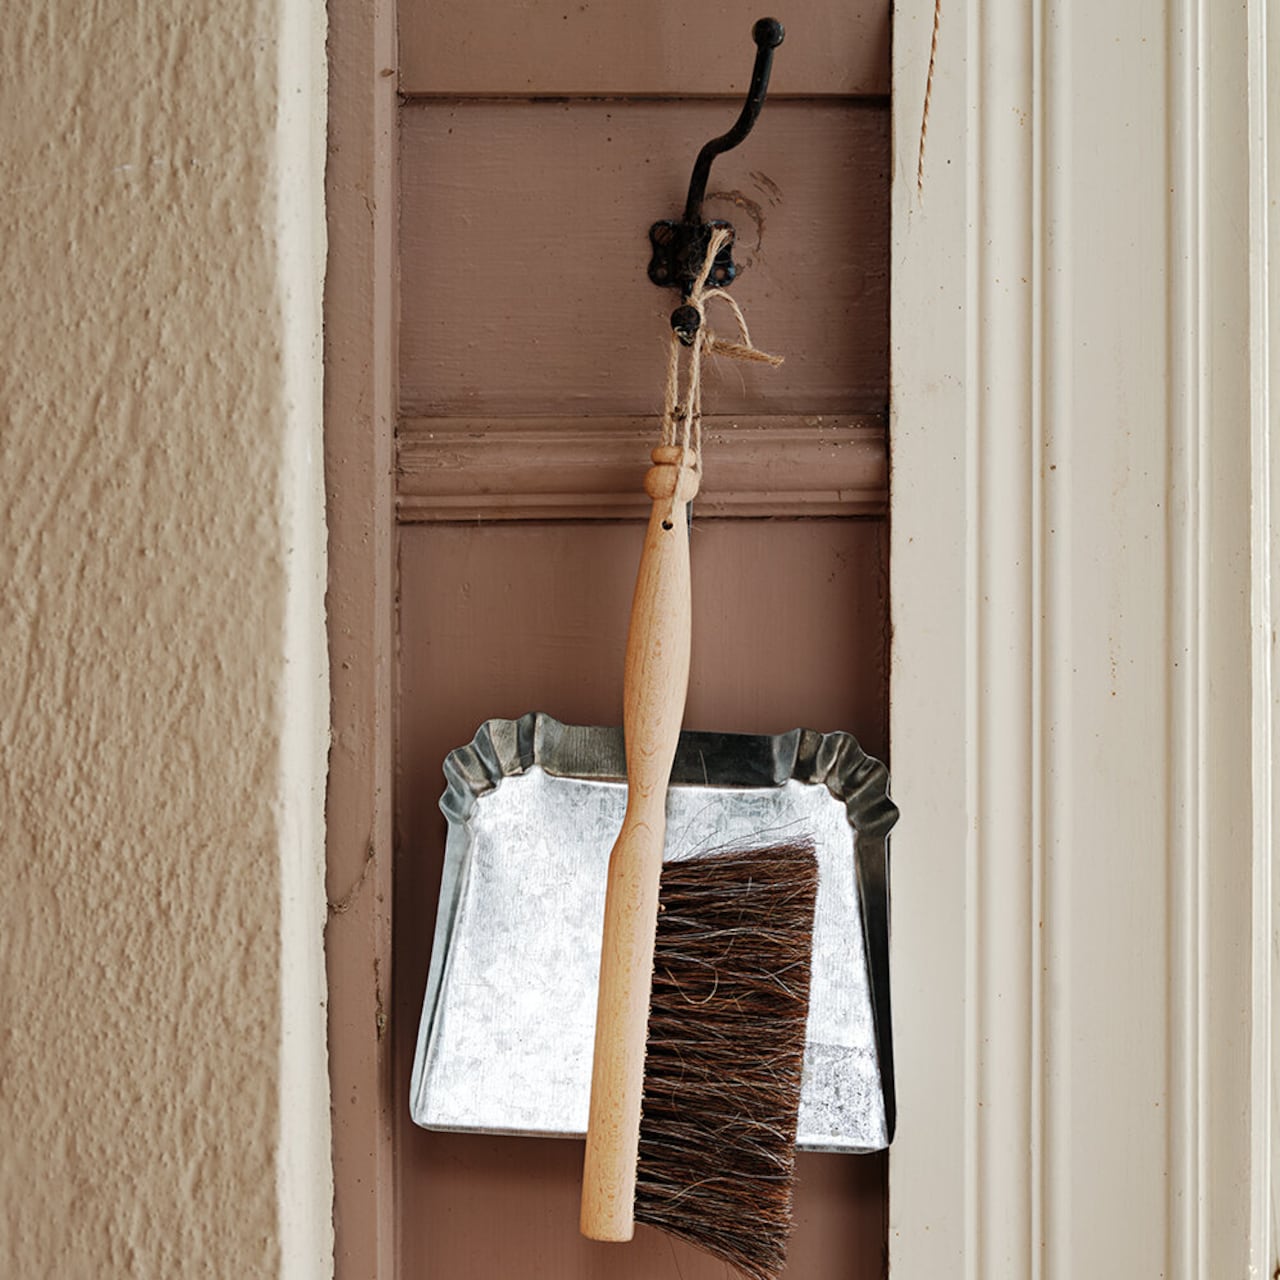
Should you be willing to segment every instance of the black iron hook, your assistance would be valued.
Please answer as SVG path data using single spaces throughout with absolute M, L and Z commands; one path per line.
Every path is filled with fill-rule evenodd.
M 713 287 L 726 287 L 736 277 L 737 267 L 732 258 L 732 247 L 736 236 L 732 225 L 724 220 L 702 221 L 702 206 L 712 163 L 717 156 L 739 145 L 749 134 L 759 116 L 765 100 L 775 49 L 782 43 L 785 31 L 777 19 L 765 18 L 754 23 L 752 35 L 757 51 L 747 98 L 737 121 L 727 132 L 706 143 L 698 153 L 691 177 L 682 221 L 665 220 L 654 223 L 649 232 L 653 253 L 648 272 L 651 281 L 659 286 L 680 288 L 683 299 L 687 299 L 705 256 L 712 231 L 721 228 L 729 230 L 730 238 L 717 254 L 707 283 Z M 696 309 L 680 306 L 672 316 L 672 325 L 683 342 L 691 344 L 698 325 Z
M 747 97 L 737 121 L 728 131 L 706 143 L 697 156 L 691 176 L 683 219 L 686 224 L 701 223 L 701 210 L 712 163 L 716 157 L 738 146 L 748 135 L 756 123 L 765 101 L 775 49 L 783 42 L 785 31 L 781 22 L 772 18 L 763 18 L 754 24 L 751 36 L 758 47 Z

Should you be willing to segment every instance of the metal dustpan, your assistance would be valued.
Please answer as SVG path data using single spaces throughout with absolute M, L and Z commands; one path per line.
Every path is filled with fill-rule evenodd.
M 623 730 L 565 725 L 536 712 L 518 719 L 486 721 L 470 745 L 451 752 L 444 765 L 447 785 L 441 804 L 449 825 L 434 943 L 411 1081 L 411 1112 L 415 1123 L 430 1129 L 547 1136 L 583 1136 L 587 1123 L 607 859 L 626 804 Z M 815 841 L 819 871 L 809 1020 L 797 1144 L 801 1149 L 866 1153 L 889 1145 L 895 1121 L 888 971 L 888 834 L 898 815 L 887 793 L 888 772 L 847 734 L 798 730 L 775 736 L 682 732 L 669 788 L 666 860 L 696 858 L 728 845 L 756 846 L 806 834 Z

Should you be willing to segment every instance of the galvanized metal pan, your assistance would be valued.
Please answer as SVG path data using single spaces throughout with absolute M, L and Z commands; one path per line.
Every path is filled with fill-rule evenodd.
M 447 787 L 440 805 L 450 822 L 435 935 L 411 1082 L 411 1117 L 425 1128 L 544 1136 L 583 1136 L 587 1122 L 606 863 L 626 805 L 622 729 L 565 725 L 537 712 L 516 720 L 491 720 L 444 762 Z M 884 765 L 865 754 L 850 734 L 797 730 L 777 736 L 682 733 L 668 799 L 667 860 L 697 858 L 727 846 L 760 846 L 808 835 L 816 842 L 820 878 L 814 936 L 813 971 L 798 1146 L 810 1150 L 865 1152 L 887 1147 L 895 1125 L 888 963 L 888 834 L 897 817 Z

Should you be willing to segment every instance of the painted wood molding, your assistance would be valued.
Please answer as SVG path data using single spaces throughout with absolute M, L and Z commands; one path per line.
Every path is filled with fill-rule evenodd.
M 650 507 L 642 483 L 658 428 L 653 416 L 611 419 L 403 419 L 398 432 L 398 512 L 401 523 L 479 520 L 645 518 Z M 709 417 L 704 420 L 704 481 L 695 508 L 702 517 L 841 516 L 884 514 L 888 496 L 888 463 L 884 417 L 875 413 L 834 417 Z
M 1275 424 L 1265 371 L 1275 363 L 1266 317 L 1275 216 L 1266 202 L 1268 78 L 1276 66 L 1263 0 L 1236 8 L 1195 0 L 960 1 L 944 6 L 921 190 L 915 177 L 934 0 L 908 0 L 895 13 L 892 567 L 894 635 L 891 711 L 895 794 L 904 816 L 895 840 L 893 959 L 900 1124 L 890 1163 L 890 1272 L 897 1278 L 957 1274 L 977 1280 L 1135 1275 L 1195 1280 L 1272 1275 L 1276 1245 L 1271 1203 L 1275 723 L 1270 495 Z
M 331 739 L 326 807 L 328 1015 L 333 1134 L 335 1278 L 389 1280 L 397 1274 L 397 1231 L 392 1109 L 406 1104 L 392 1087 L 391 1035 L 387 1034 L 391 966 L 393 711 L 396 558 L 394 488 L 396 165 L 397 95 L 390 69 L 397 65 L 395 0 L 334 0 L 329 5 L 329 152 L 326 180 L 329 255 L 325 302 L 325 439 L 329 588 L 326 600 L 329 639 Z

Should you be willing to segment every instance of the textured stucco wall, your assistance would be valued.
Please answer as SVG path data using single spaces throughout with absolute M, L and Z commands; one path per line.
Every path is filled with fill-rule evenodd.
M 323 651 L 318 310 L 323 252 L 323 5 L 319 0 L 50 3 L 0 9 L 0 566 L 5 584 L 0 620 L 0 1275 L 18 1277 L 325 1275 L 330 1251 L 327 1095 L 323 1038 L 321 809 L 327 700 Z

